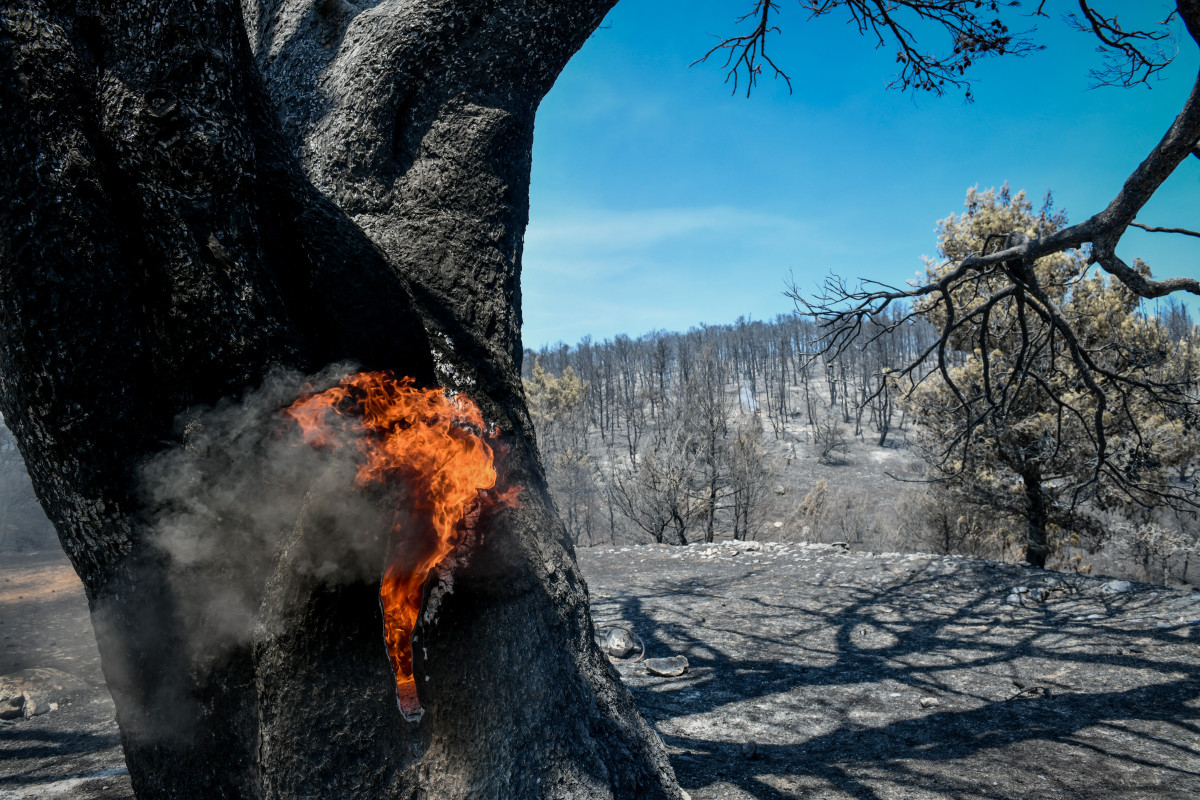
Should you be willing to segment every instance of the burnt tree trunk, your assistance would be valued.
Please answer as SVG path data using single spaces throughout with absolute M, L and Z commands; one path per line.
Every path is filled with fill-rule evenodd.
M 1025 560 L 1034 566 L 1044 568 L 1049 552 L 1048 530 L 1049 510 L 1040 467 L 1035 464 L 1025 466 L 1021 472 L 1026 502 Z
M 135 790 L 143 798 L 437 797 L 441 798 L 680 797 L 664 751 L 593 641 L 586 590 L 549 499 L 521 389 L 519 274 L 535 110 L 559 72 L 615 2 L 256 0 L 191 0 L 185 4 L 25 0 L 0 6 L 0 270 L 0 409 L 19 442 L 40 498 L 85 586 Z M 256 626 L 215 655 L 195 646 L 196 626 L 168 577 L 168 557 L 154 541 L 156 510 L 147 496 L 143 467 L 188 440 L 185 411 L 243 395 L 281 366 L 309 375 L 337 361 L 386 370 L 468 393 L 505 435 L 509 480 L 524 487 L 520 506 L 487 516 L 469 556 L 456 562 L 452 581 L 427 584 L 428 610 L 416 630 L 415 667 L 425 716 L 411 723 L 397 711 L 375 579 L 342 579 L 299 567 L 303 548 L 358 533 L 298 506 L 265 552 L 239 547 L 237 520 L 215 519 L 211 533 L 233 543 L 228 568 L 251 581 Z M 383 559 L 385 542 L 369 539 L 365 558 Z

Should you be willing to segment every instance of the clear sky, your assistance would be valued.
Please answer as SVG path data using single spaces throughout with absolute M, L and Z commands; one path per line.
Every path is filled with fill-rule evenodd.
M 752 5 L 746 0 L 623 0 L 569 65 L 538 112 L 523 280 L 525 347 L 603 337 L 732 322 L 742 315 L 765 319 L 793 309 L 782 293 L 789 272 L 801 288 L 813 288 L 829 272 L 902 284 L 921 268 L 921 255 L 934 255 L 936 221 L 961 210 L 967 188 L 1009 184 L 1039 200 L 1048 189 L 1076 222 L 1103 208 L 1170 125 L 1185 99 L 1200 66 L 1196 48 L 1180 29 L 1178 59 L 1151 88 L 1092 88 L 1088 70 L 1100 65 L 1093 40 L 1055 18 L 1036 21 L 1045 50 L 1021 59 L 991 59 L 976 65 L 973 105 L 956 92 L 940 98 L 885 89 L 896 70 L 893 49 L 876 49 L 840 17 L 809 21 L 794 1 L 782 0 L 781 34 L 770 39 L 769 49 L 792 78 L 794 93 L 767 75 L 749 98 L 731 93 L 717 64 L 688 66 L 722 36 L 735 32 L 734 19 Z M 1141 255 L 1158 276 L 1200 274 L 1200 239 L 1131 230 L 1118 251 L 1128 260 Z M 1200 159 L 1181 166 L 1138 218 L 1152 225 L 1200 228 Z M 1113 1 L 1123 20 L 1129 8 L 1157 10 L 1158 2 Z

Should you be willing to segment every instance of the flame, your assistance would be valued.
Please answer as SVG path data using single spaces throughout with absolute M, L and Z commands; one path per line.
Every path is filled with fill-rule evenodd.
M 449 398 L 442 388 L 418 389 L 411 378 L 396 379 L 389 371 L 348 375 L 337 386 L 299 399 L 283 412 L 299 425 L 304 441 L 314 447 L 341 447 L 346 437 L 353 437 L 363 457 L 355 477 L 360 488 L 377 483 L 406 488 L 405 531 L 397 521 L 393 530 L 393 545 L 381 583 L 380 598 L 384 616 L 386 645 L 394 672 L 401 709 L 410 717 L 421 714 L 413 672 L 412 636 L 421 608 L 422 588 L 428 575 L 456 547 L 469 512 L 477 510 L 483 493 L 496 487 L 497 479 L 492 441 L 497 433 L 486 424 L 477 405 L 463 395 Z M 514 505 L 519 486 L 488 498 L 493 503 Z

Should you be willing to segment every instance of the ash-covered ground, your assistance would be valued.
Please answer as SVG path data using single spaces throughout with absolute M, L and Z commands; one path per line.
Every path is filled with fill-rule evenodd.
M 1060 574 L 952 556 L 851 553 L 830 545 L 732 543 L 713 546 L 606 548 L 581 552 L 597 624 L 629 624 L 645 642 L 648 657 L 684 654 L 691 668 L 680 678 L 653 677 L 637 662 L 618 667 L 642 709 L 668 745 L 680 783 L 696 798 L 1049 798 L 1193 798 L 1200 795 L 1200 595 L 1107 579 Z
M 678 778 L 694 800 L 812 798 L 1190 798 L 1200 795 L 1200 594 L 1092 577 L 1065 575 L 959 557 L 856 553 L 833 545 L 754 543 L 580 549 L 597 625 L 629 627 L 644 644 L 647 659 L 684 655 L 690 668 L 680 677 L 650 675 L 643 660 L 621 661 L 616 667 L 669 748 Z M 24 680 L 32 716 L 0 721 L 0 798 L 114 799 L 132 797 L 80 587 L 63 556 L 0 556 L 0 690 Z

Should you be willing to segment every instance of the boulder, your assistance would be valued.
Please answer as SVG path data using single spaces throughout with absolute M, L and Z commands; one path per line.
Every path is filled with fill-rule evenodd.
M 626 658 L 636 649 L 636 645 L 630 632 L 624 628 L 614 627 L 607 631 L 601 644 L 601 649 L 609 656 L 613 658 Z
M 673 656 L 671 657 L 649 659 L 644 662 L 648 672 L 653 675 L 668 677 L 677 677 L 683 675 L 687 670 L 689 665 L 686 656 Z
M 50 668 L 33 668 L 0 677 L 0 719 L 9 720 L 20 718 L 26 719 L 56 710 L 65 697 L 84 688 L 84 683 L 74 675 Z

